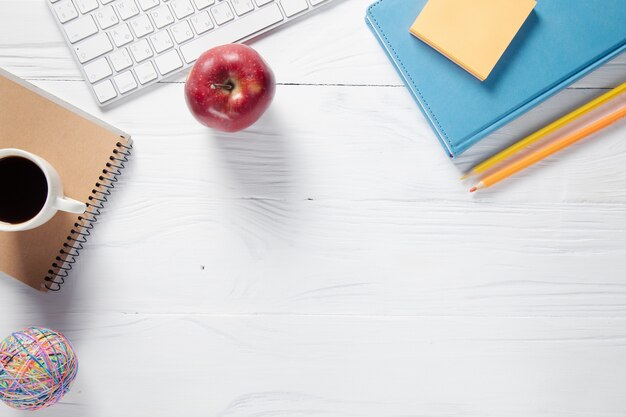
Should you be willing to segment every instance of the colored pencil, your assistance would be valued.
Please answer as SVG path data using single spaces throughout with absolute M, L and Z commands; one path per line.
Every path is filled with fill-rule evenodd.
M 519 159 L 484 177 L 475 186 L 470 189 L 471 192 L 488 187 L 497 183 L 521 170 L 526 168 L 541 160 L 578 141 L 604 128 L 626 116 L 626 105 L 618 110 L 586 126 L 575 132 L 557 139 L 544 147 L 533 151 Z
M 513 155 L 530 145 L 536 142 L 564 126 L 588 113 L 621 94 L 626 92 L 626 82 L 589 102 L 546 126 L 534 133 L 517 142 L 511 146 L 496 154 L 475 166 L 460 179 L 464 179 L 481 173 Z

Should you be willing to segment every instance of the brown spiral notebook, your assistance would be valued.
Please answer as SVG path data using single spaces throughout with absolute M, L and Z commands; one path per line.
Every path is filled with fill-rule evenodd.
M 0 271 L 42 291 L 58 291 L 67 277 L 111 192 L 128 158 L 132 144 L 130 136 L 100 121 L 48 94 L 28 83 L 0 69 L 0 148 L 17 148 L 25 150 L 44 158 L 57 170 L 62 180 L 66 196 L 87 203 L 87 211 L 81 215 L 59 212 L 47 223 L 32 230 L 17 232 L 0 232 Z

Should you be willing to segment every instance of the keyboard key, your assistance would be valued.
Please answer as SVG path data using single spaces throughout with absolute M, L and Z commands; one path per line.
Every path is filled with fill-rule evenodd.
M 193 38 L 193 33 L 189 24 L 186 20 L 172 26 L 171 29 L 172 34 L 177 43 L 181 43 L 192 38 Z
M 144 36 L 154 31 L 153 27 L 148 16 L 144 14 L 137 18 L 130 21 L 130 25 L 137 38 Z
M 159 0 L 138 0 L 139 2 L 139 4 L 142 10 L 146 11 L 150 9 L 159 5 L 160 4 Z
M 93 88 L 97 98 L 100 103 L 104 103 L 116 97 L 117 93 L 110 80 L 106 80 L 98 84 L 94 85 Z
M 159 71 L 163 76 L 183 66 L 183 64 L 176 50 L 172 50 L 162 55 L 158 56 L 154 60 Z
M 74 46 L 75 51 L 80 63 L 84 63 L 104 54 L 112 50 L 113 46 L 105 33 L 99 33 Z
M 92 62 L 84 66 L 84 70 L 87 76 L 88 80 L 92 83 L 94 83 L 113 74 L 112 71 L 105 57 L 103 57 Z
M 157 78 L 158 76 L 151 61 L 149 61 L 135 67 L 135 72 L 140 83 L 145 84 Z
M 174 44 L 167 30 L 163 30 L 152 35 L 149 38 L 155 51 L 158 53 L 160 53 L 173 47 Z
M 116 46 L 120 47 L 129 43 L 133 41 L 133 36 L 127 24 L 123 23 L 122 24 L 114 28 L 109 32 Z
M 150 12 L 151 15 L 156 27 L 160 29 L 174 22 L 174 18 L 168 5 L 164 5 Z
M 200 10 L 201 10 L 214 4 L 215 0 L 194 0 L 194 3 L 197 9 Z
M 143 39 L 135 43 L 130 46 L 130 50 L 136 62 L 140 62 L 153 56 L 152 50 L 146 39 Z
M 62 0 L 54 5 L 54 9 L 60 22 L 65 23 L 77 17 L 78 17 L 78 12 L 74 6 L 71 0 Z
M 226 2 L 222 2 L 216 6 L 211 9 L 211 11 L 215 20 L 218 25 L 221 25 L 233 19 L 234 15 L 228 3 Z
M 190 20 L 197 34 L 201 34 L 213 28 L 213 24 L 209 15 L 207 11 L 204 11 L 192 17 Z
M 178 19 L 182 19 L 194 13 L 194 9 L 189 0 L 172 0 L 170 3 L 173 10 L 175 14 Z
M 240 16 L 253 10 L 254 8 L 254 4 L 253 6 L 252 0 L 231 0 L 236 13 Z
M 121 94 L 123 94 L 134 89 L 138 86 L 131 71 L 127 71 L 118 75 L 113 78 L 114 82 Z
M 98 32 L 98 29 L 92 17 L 90 16 L 85 16 L 70 22 L 64 25 L 64 29 L 69 39 L 70 43 L 75 43 L 85 38 Z
M 77 6 L 80 11 L 80 12 L 84 14 L 96 9 L 99 7 L 97 0 L 75 0 Z
M 268 6 L 245 15 L 239 19 L 224 27 L 208 33 L 181 46 L 180 50 L 186 62 L 190 63 L 194 61 L 205 51 L 215 46 L 236 42 L 272 25 L 283 20 L 283 16 L 277 4 L 273 3 Z
M 116 71 L 118 72 L 125 69 L 129 67 L 133 64 L 132 58 L 131 58 L 127 48 L 121 48 L 112 53 L 108 56 L 110 61 Z
M 50 3 L 83 69 L 85 77 L 92 87 L 97 100 L 104 105 L 123 95 L 128 95 L 168 75 L 178 72 L 185 66 L 194 62 L 201 53 L 214 46 L 246 40 L 279 24 L 289 17 L 301 14 L 328 0 L 42 0 Z
M 98 23 L 102 29 L 106 29 L 118 23 L 119 20 L 112 6 L 107 6 L 102 8 L 93 14 L 98 22 Z
M 138 14 L 139 10 L 134 0 L 119 0 L 115 5 L 120 16 L 122 20 L 126 20 Z
M 281 5 L 287 17 L 290 17 L 307 9 L 308 9 L 308 5 L 306 0 L 280 0 Z

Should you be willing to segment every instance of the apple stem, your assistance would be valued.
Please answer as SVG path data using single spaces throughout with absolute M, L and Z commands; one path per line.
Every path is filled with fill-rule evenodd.
M 225 84 L 214 83 L 210 85 L 212 89 L 218 89 L 216 88 L 224 89 L 229 91 L 233 89 L 234 87 L 231 83 Z

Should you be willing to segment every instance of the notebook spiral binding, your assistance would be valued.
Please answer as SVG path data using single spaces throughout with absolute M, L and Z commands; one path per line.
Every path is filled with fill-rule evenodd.
M 79 216 L 71 231 L 50 268 L 44 280 L 44 286 L 50 291 L 59 291 L 64 283 L 81 251 L 97 221 L 97 217 L 118 181 L 118 177 L 128 161 L 132 148 L 131 144 L 125 145 L 118 141 L 110 157 L 97 182 L 88 199 L 86 212 Z

